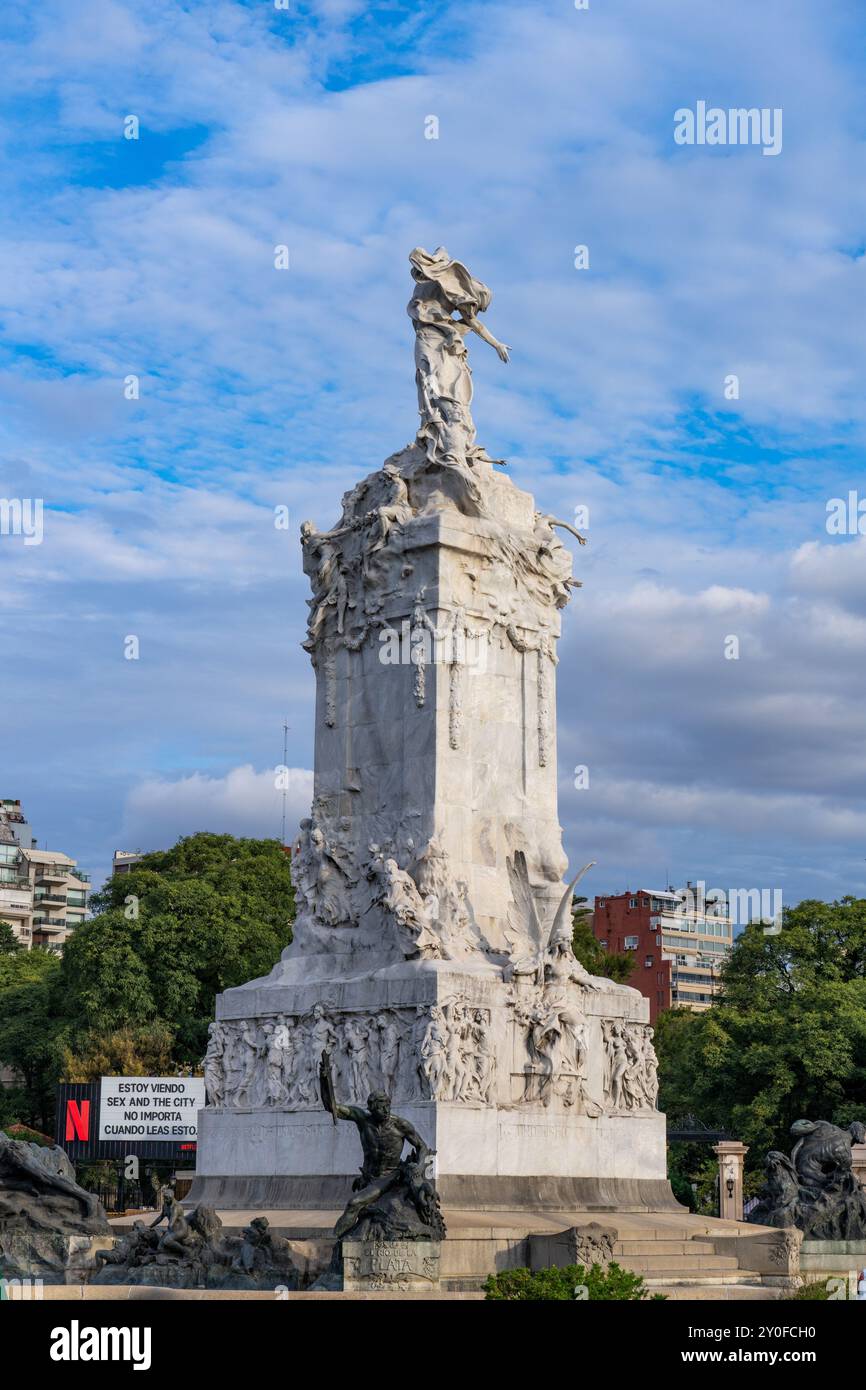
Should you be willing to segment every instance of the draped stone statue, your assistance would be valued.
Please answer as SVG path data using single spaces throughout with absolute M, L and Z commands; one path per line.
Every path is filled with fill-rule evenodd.
M 476 457 L 487 458 L 486 452 L 475 444 L 475 427 L 471 415 L 472 379 L 465 339 L 471 331 L 493 346 L 503 363 L 508 361 L 509 348 L 497 340 L 477 318 L 491 305 L 492 293 L 484 284 L 474 278 L 463 264 L 450 258 L 444 246 L 431 253 L 416 247 L 409 256 L 415 287 L 407 309 L 415 329 L 415 356 L 420 425 L 416 441 L 431 462 L 464 466 Z

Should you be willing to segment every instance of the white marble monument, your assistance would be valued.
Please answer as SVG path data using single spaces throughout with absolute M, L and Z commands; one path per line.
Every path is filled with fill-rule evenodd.
M 560 616 L 576 580 L 556 527 L 475 442 L 466 338 L 473 331 L 509 359 L 477 317 L 490 305 L 490 291 L 444 251 L 417 250 L 410 255 L 420 426 L 416 440 L 345 494 L 341 519 L 329 532 L 302 525 L 303 564 L 312 586 L 306 646 L 317 675 L 314 801 L 292 851 L 298 910 L 293 942 L 270 974 L 220 996 L 205 1063 L 209 1104 L 201 1116 L 197 1176 L 190 1198 L 224 1207 L 340 1208 L 345 1201 L 360 1158 L 354 1127 L 333 1124 L 318 1096 L 317 1071 L 322 1051 L 330 1052 L 338 1101 L 363 1104 L 371 1090 L 382 1089 L 436 1152 L 438 1191 L 449 1206 L 656 1209 L 674 1204 L 666 1180 L 664 1118 L 656 1109 L 657 1080 L 647 1002 L 636 990 L 589 976 L 571 952 L 571 895 L 558 820 L 555 686 Z

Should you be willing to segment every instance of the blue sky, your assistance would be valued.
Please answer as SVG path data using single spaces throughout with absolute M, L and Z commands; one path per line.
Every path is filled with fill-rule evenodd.
M 1 20 L 0 497 L 45 498 L 45 538 L 39 547 L 0 534 L 0 614 L 6 718 L 0 738 L 0 795 L 21 797 L 40 837 L 102 874 L 115 847 L 156 847 L 197 828 L 276 834 L 280 810 L 272 779 L 289 719 L 290 821 L 304 813 L 310 787 L 313 675 L 300 646 L 306 609 L 295 522 L 333 523 L 342 491 L 411 438 L 416 424 L 406 257 L 412 246 L 444 244 L 495 291 L 488 326 L 514 349 L 507 369 L 479 345 L 473 355 L 479 437 L 545 509 L 563 517 L 588 504 L 590 544 L 575 558 L 582 587 L 565 618 L 559 675 L 560 811 L 570 858 L 599 860 L 587 892 L 702 877 L 715 885 L 782 887 L 786 901 L 866 891 L 864 777 L 865 538 L 826 533 L 826 501 L 866 487 L 863 466 L 866 201 L 861 7 L 838 0 L 733 0 L 724 7 L 686 0 L 591 0 L 587 12 L 565 2 L 364 5 L 334 0 L 277 10 L 271 0 L 154 0 L 143 8 L 106 0 L 7 2 Z M 674 111 L 697 104 L 783 109 L 783 150 L 675 145 Z M 274 530 L 273 508 L 289 505 L 292 529 Z M 274 270 L 275 245 L 289 246 L 290 270 Z M 140 638 L 140 660 L 123 659 L 126 635 Z M 574 269 L 575 245 L 589 246 L 590 269 Z M 576 764 L 590 767 L 589 789 L 573 788 Z M 724 660 L 727 635 L 740 638 L 740 660 Z M 141 122 L 138 141 L 122 138 L 129 114 Z M 140 399 L 124 399 L 128 375 L 140 377 Z M 427 116 L 438 116 L 439 139 L 424 139 Z M 739 400 L 724 397 L 728 375 L 739 377 Z

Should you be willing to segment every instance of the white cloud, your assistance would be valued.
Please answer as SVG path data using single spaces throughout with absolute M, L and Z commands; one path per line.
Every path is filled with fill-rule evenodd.
M 127 798 L 121 834 L 125 845 L 145 849 L 168 848 L 178 837 L 201 831 L 230 834 L 241 837 L 280 837 L 283 793 L 276 786 L 276 768 L 257 771 L 250 765 L 234 768 L 223 776 L 212 776 L 196 773 L 175 779 L 149 778 L 132 788 Z M 291 768 L 286 775 L 286 839 L 293 837 L 300 819 L 309 814 L 313 787 L 313 773 L 305 769 Z
M 825 500 L 855 486 L 863 435 L 864 156 L 849 14 L 798 0 L 734 0 L 722 9 L 679 0 L 631 0 L 590 11 L 509 4 L 423 7 L 382 24 L 353 0 L 326 0 L 282 23 L 267 5 L 152 0 L 143 12 L 113 0 L 43 0 L 0 53 L 24 115 L 0 149 L 8 191 L 0 217 L 0 284 L 8 339 L 25 347 L 15 364 L 0 365 L 0 494 L 46 498 L 46 541 L 26 551 L 1 544 L 5 692 L 17 719 L 2 765 L 44 830 L 93 864 L 122 838 L 161 844 L 198 828 L 276 826 L 263 771 L 289 718 L 292 761 L 310 759 L 313 678 L 299 644 L 306 612 L 296 526 L 306 516 L 331 525 L 343 490 L 407 440 L 416 426 L 406 255 L 412 245 L 445 243 L 494 287 L 490 327 L 514 347 L 507 370 L 479 343 L 472 349 L 479 437 L 544 508 L 567 518 L 579 502 L 591 505 L 590 545 L 576 557 L 583 588 L 564 620 L 559 719 L 562 761 L 589 761 L 598 801 L 564 798 L 570 846 L 602 844 L 611 875 L 659 857 L 692 878 L 752 840 L 806 890 L 861 881 L 863 542 L 826 543 Z M 672 111 L 692 99 L 785 107 L 785 151 L 772 161 L 753 150 L 676 150 Z M 124 188 L 122 172 L 157 149 L 165 136 L 165 160 Z M 139 113 L 143 136 L 135 150 L 120 141 L 120 121 Z M 120 383 L 130 371 L 142 377 L 141 401 L 123 402 Z M 141 661 L 123 662 L 122 636 L 141 634 Z M 32 748 L 51 746 L 51 779 L 34 769 Z M 273 271 L 273 246 L 290 244 L 291 272 Z M 274 532 L 274 504 L 289 504 L 293 528 Z M 591 271 L 573 270 L 573 246 L 590 245 Z M 722 398 L 727 373 L 740 374 L 740 401 Z M 727 633 L 741 637 L 740 661 L 723 660 Z M 441 116 L 440 140 L 422 138 L 427 113 Z M 189 157 L 169 137 L 197 128 Z

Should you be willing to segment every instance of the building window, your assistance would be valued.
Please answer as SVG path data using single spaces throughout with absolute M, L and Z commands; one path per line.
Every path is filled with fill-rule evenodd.
M 652 968 L 654 961 L 653 955 L 645 956 L 645 968 Z
M 639 943 L 639 937 L 636 935 L 629 935 L 624 938 L 624 949 L 629 950 L 637 950 Z
M 599 898 L 598 903 L 599 908 L 604 908 L 605 906 L 605 899 L 600 899 Z
M 633 909 L 637 907 L 637 898 L 629 898 L 629 909 Z

